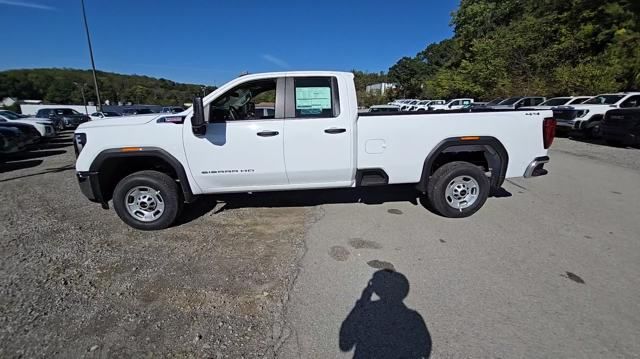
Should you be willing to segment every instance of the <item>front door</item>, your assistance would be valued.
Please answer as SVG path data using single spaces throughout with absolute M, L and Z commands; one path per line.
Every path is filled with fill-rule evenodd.
M 184 129 L 184 143 L 188 162 L 195 180 L 204 191 L 213 192 L 236 192 L 256 190 L 264 190 L 288 184 L 283 155 L 284 125 L 283 114 L 269 111 L 256 111 L 255 105 L 276 107 L 276 103 L 285 99 L 277 93 L 284 92 L 284 79 L 271 78 L 246 82 L 239 85 L 221 95 L 205 106 L 205 117 L 208 121 L 206 134 L 201 137 L 195 136 L 189 126 Z M 278 87 L 282 87 L 282 91 L 277 91 Z
M 323 187 L 339 187 L 350 186 L 354 177 L 353 140 L 353 125 L 346 94 L 349 93 L 344 83 L 339 84 L 337 78 L 329 76 L 325 77 L 288 77 L 286 83 L 285 119 L 284 124 L 284 153 L 288 179 L 291 185 L 304 188 Z

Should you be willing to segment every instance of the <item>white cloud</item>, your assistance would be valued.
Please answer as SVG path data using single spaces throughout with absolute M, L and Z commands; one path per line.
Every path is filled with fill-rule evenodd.
M 0 5 L 5 5 L 23 7 L 35 9 L 46 10 L 56 10 L 56 8 L 49 6 L 36 3 L 20 1 L 4 0 L 0 0 Z
M 290 66 L 288 63 L 281 59 L 269 54 L 261 54 L 262 58 L 267 61 L 279 67 L 284 68 L 289 68 Z

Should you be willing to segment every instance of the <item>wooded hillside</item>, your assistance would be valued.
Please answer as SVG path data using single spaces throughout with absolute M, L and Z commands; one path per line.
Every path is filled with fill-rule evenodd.
M 91 71 L 87 70 L 65 69 L 25 69 L 23 70 L 11 70 L 0 72 L 0 99 L 9 96 L 21 99 L 41 99 L 51 103 L 74 104 L 82 104 L 82 99 L 80 88 L 74 82 L 80 85 L 86 84 L 85 93 L 88 101 L 96 101 Z M 140 104 L 181 105 L 186 102 L 191 102 L 195 94 L 202 94 L 202 86 L 194 84 L 184 84 L 165 79 L 159 79 L 146 76 L 120 74 L 98 71 L 98 79 L 100 91 L 101 101 L 109 100 L 113 105 L 119 101 Z M 209 92 L 213 90 L 213 87 L 207 87 L 205 91 Z
M 428 46 L 414 57 L 404 57 L 389 69 L 389 78 L 402 86 L 403 97 L 450 98 L 460 96 L 471 96 L 485 99 L 515 95 L 564 95 L 579 94 L 586 95 L 609 91 L 640 89 L 640 0 L 462 0 L 459 9 L 452 15 L 453 37 Z

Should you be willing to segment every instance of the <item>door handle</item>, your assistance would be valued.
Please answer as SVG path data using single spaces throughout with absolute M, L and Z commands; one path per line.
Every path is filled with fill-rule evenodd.
M 346 132 L 346 129 L 342 128 L 327 128 L 329 129 L 325 129 L 324 132 L 330 134 L 337 134 Z
M 257 133 L 257 135 L 261 137 L 269 137 L 276 136 L 280 133 L 277 131 L 262 131 Z

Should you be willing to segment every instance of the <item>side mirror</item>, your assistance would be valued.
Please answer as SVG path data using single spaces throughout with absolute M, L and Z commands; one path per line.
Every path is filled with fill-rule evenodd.
M 203 102 L 201 97 L 195 97 L 193 101 L 193 114 L 191 120 L 192 129 L 193 133 L 197 136 L 204 136 L 206 133 L 206 129 L 207 127 L 205 122 L 204 109 Z

